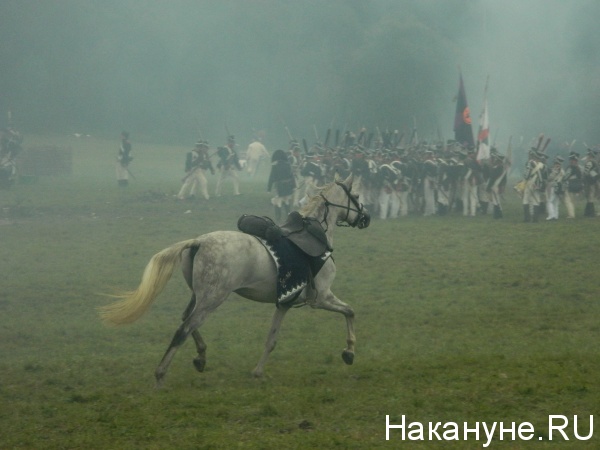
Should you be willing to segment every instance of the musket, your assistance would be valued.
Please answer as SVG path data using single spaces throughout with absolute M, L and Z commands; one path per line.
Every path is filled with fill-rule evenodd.
M 363 140 L 365 135 L 366 130 L 363 126 L 363 128 L 361 128 L 360 133 L 357 139 L 357 143 L 363 145 L 361 144 Z
M 541 133 L 538 138 L 538 142 L 535 148 L 535 151 L 539 151 L 539 150 L 541 147 L 543 141 L 544 135 L 545 134 Z
M 416 117 L 416 116 L 413 116 L 413 134 L 411 138 L 411 144 L 413 143 L 418 144 L 417 124 Z
M 330 139 L 331 132 L 331 128 L 330 127 L 327 131 L 326 137 L 325 139 L 324 146 L 327 147 Z
M 127 166 L 124 166 L 125 169 L 130 176 L 135 180 L 136 180 L 136 177 L 134 175 Z
M 228 128 L 227 122 L 225 122 L 225 127 L 226 135 L 227 133 L 226 139 L 230 139 L 228 138 L 232 135 L 231 134 Z
M 395 129 L 394 134 L 395 138 L 393 144 L 394 148 L 398 146 L 399 143 L 402 138 L 402 136 L 397 129 L 396 131 Z
M 293 141 L 293 138 L 287 126 L 284 127 L 288 136 L 290 142 Z
M 195 168 L 191 170 L 181 179 L 181 182 L 183 183 L 195 172 L 196 168 Z
M 509 138 L 506 154 L 505 163 L 505 167 L 508 172 L 508 168 L 512 165 L 512 134 Z
M 320 142 L 319 136 L 317 130 L 316 125 L 313 124 L 313 128 L 316 140 L 316 142 Z
M 303 147 L 306 155 L 307 154 L 309 153 L 308 151 L 308 147 L 307 142 L 305 138 L 302 139 Z
M 544 153 L 548 146 L 551 140 L 550 138 L 547 138 L 541 150 L 542 153 Z
M 417 129 L 415 128 L 413 128 L 410 140 L 410 145 L 417 144 L 418 144 L 417 131 Z
M 378 126 L 376 126 L 377 136 L 378 140 L 383 143 L 383 140 L 381 132 Z
M 293 141 L 293 138 L 287 125 L 283 119 L 281 117 L 281 121 L 288 136 L 289 141 Z

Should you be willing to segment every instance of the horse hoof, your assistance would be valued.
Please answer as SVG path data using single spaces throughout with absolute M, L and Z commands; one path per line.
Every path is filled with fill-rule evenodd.
M 346 350 L 345 349 L 342 353 L 342 358 L 344 362 L 348 365 L 352 365 L 353 363 L 354 357 L 354 353 L 350 351 Z
M 205 359 L 203 359 L 196 357 L 193 361 L 193 363 L 195 367 L 198 372 L 203 372 L 205 367 L 206 362 Z

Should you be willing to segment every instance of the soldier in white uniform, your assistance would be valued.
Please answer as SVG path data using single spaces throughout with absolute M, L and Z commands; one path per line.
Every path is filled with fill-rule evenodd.
M 566 186 L 563 199 L 567 210 L 567 219 L 575 219 L 575 212 L 574 201 L 577 195 L 583 191 L 583 173 L 579 164 L 579 157 L 577 153 L 571 152 L 569 156 L 569 164 L 565 171 L 563 182 Z
M 215 172 L 208 154 L 209 146 L 207 141 L 198 141 L 188 157 L 186 164 L 186 176 L 184 177 L 182 186 L 176 197 L 181 200 L 188 198 L 195 198 L 198 185 L 205 200 L 209 200 L 208 187 L 208 183 L 206 177 L 206 171 L 209 170 L 213 176 Z
M 220 147 L 216 150 L 219 157 L 219 161 L 216 166 L 219 170 L 219 176 L 216 187 L 215 194 L 217 197 L 221 197 L 222 188 L 222 184 L 224 180 L 231 178 L 233 183 L 234 195 L 240 195 L 239 188 L 239 180 L 237 172 L 241 170 L 241 167 L 238 156 L 235 150 L 235 139 L 233 135 L 229 135 L 226 146 Z
M 246 154 L 246 158 L 247 162 L 246 171 L 252 179 L 255 175 L 260 163 L 262 159 L 267 159 L 270 157 L 269 153 L 263 144 L 258 137 L 255 137 L 252 143 L 248 146 Z
M 396 191 L 396 186 L 398 182 L 399 173 L 397 169 L 390 164 L 384 163 L 378 169 L 377 175 L 379 187 L 378 201 L 379 207 L 379 213 L 380 219 L 384 220 L 387 218 L 397 218 L 400 207 L 400 199 Z
M 118 186 L 123 187 L 128 186 L 130 172 L 128 167 L 133 158 L 131 155 L 132 146 L 129 140 L 129 134 L 126 130 L 121 133 L 121 144 L 118 152 L 116 166 L 116 171 Z
M 435 193 L 437 181 L 438 167 L 432 151 L 428 150 L 425 153 L 425 160 L 423 164 L 423 184 L 424 206 L 424 216 L 436 215 Z
M 463 210 L 463 216 L 475 216 L 479 202 L 478 195 L 478 188 L 483 179 L 481 167 L 475 158 L 476 156 L 475 152 L 471 150 L 464 162 L 464 169 L 466 172 L 464 176 L 462 196 Z
M 564 159 L 558 155 L 554 160 L 552 168 L 549 172 L 546 187 L 546 191 L 547 203 L 546 201 L 547 216 L 546 220 L 558 220 L 559 216 L 559 207 L 560 199 L 564 194 L 564 188 L 563 179 L 565 175 L 565 172 L 562 167 Z
M 524 176 L 525 185 L 522 199 L 524 214 L 524 222 L 537 222 L 539 215 L 539 208 L 544 182 L 543 176 L 544 170 L 544 165 L 542 161 L 543 155 L 534 149 L 529 154 L 529 159 L 526 165 Z

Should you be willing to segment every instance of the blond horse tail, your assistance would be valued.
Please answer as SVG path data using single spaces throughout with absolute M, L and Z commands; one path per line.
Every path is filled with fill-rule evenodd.
M 152 257 L 144 270 L 140 284 L 136 290 L 110 296 L 119 300 L 111 304 L 98 308 L 100 316 L 104 323 L 112 325 L 121 325 L 131 323 L 140 318 L 149 308 L 156 298 L 161 292 L 171 277 L 176 266 L 180 264 L 182 251 L 191 247 L 198 246 L 200 242 L 197 238 L 177 243 L 159 252 Z

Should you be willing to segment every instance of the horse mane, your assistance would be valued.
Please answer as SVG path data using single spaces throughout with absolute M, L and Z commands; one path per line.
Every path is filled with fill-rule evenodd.
M 310 197 L 308 201 L 298 212 L 304 217 L 315 217 L 320 207 L 324 206 L 324 198 L 320 195 L 327 191 L 331 186 L 335 185 L 335 182 L 331 182 L 324 186 L 318 188 L 316 194 Z

